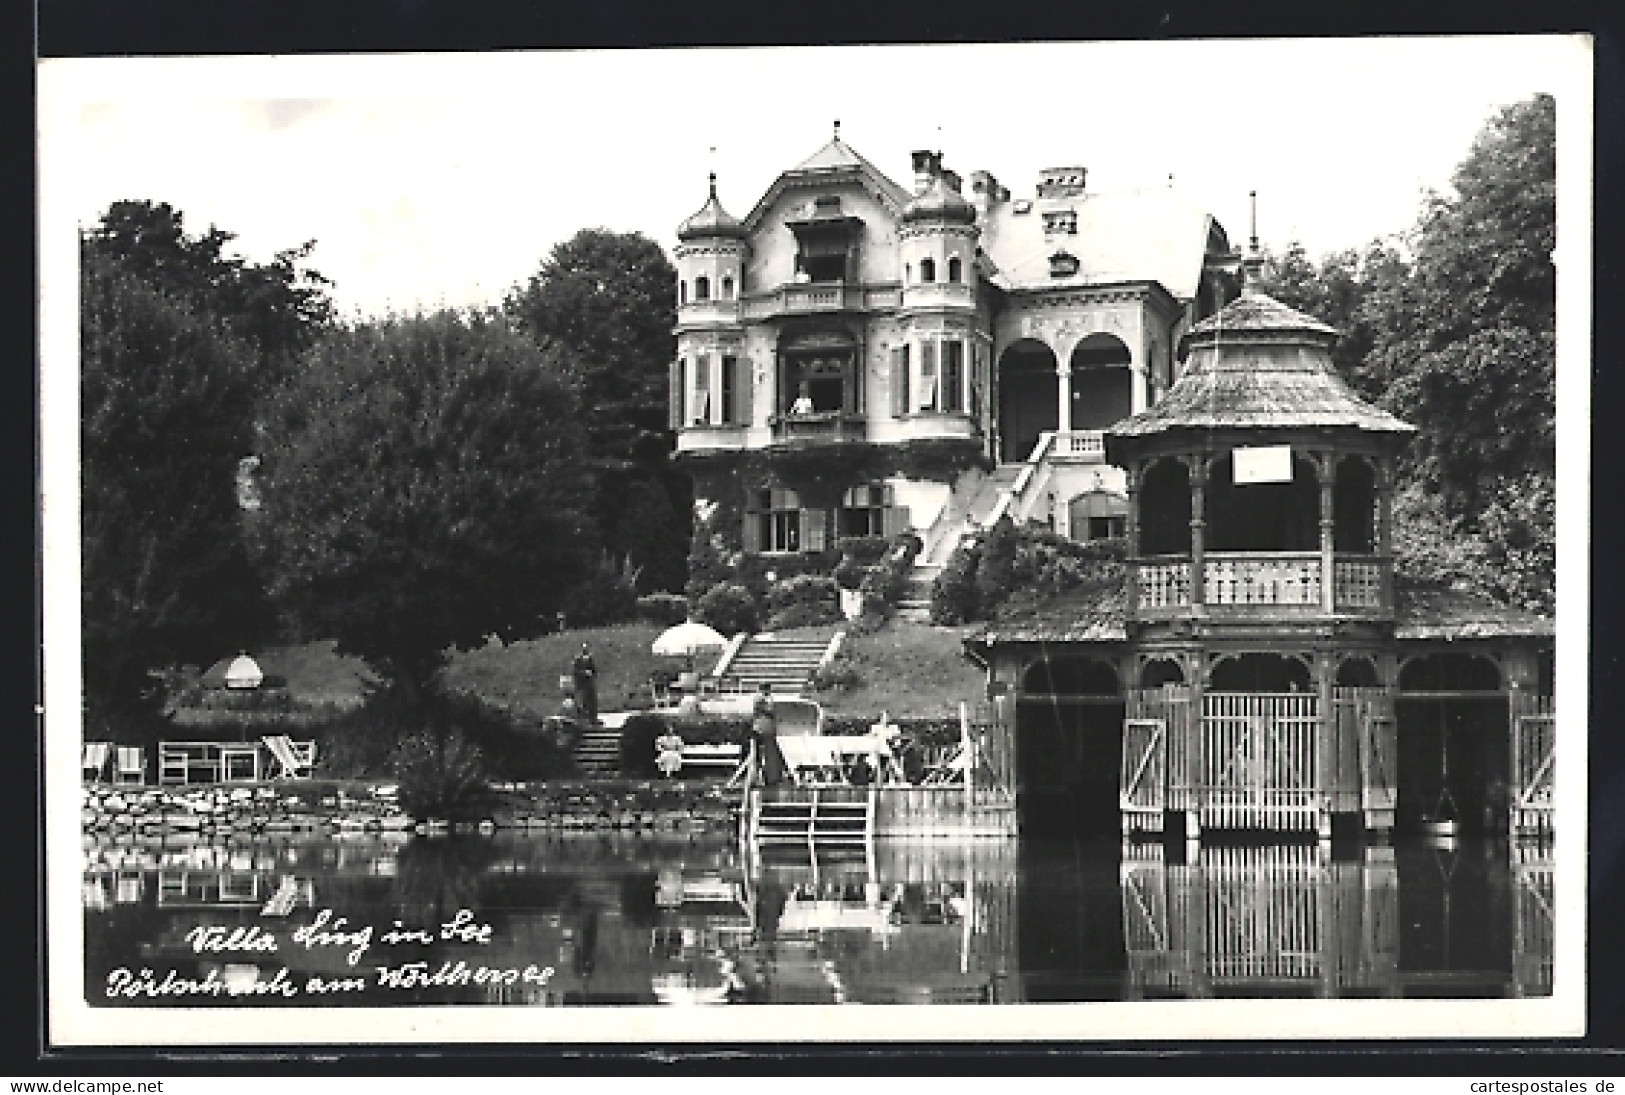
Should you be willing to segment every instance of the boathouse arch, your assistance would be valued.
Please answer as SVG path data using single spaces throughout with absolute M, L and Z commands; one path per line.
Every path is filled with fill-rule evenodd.
M 1022 833 L 1040 835 L 1071 831 L 1110 832 L 1119 829 L 1119 784 L 1125 704 L 1120 673 L 1115 663 L 1104 658 L 1064 653 L 1042 656 L 1028 664 L 1021 675 L 1021 691 L 1016 713 L 1016 782 L 1018 823 Z
M 1398 825 L 1432 831 L 1447 823 L 1457 831 L 1473 832 L 1499 829 L 1508 813 L 1512 734 L 1510 705 L 1501 666 L 1489 652 L 1447 651 L 1426 652 L 1404 659 L 1400 664 L 1395 708 L 1397 729 Z
M 1337 688 L 1377 688 L 1381 686 L 1381 680 L 1376 664 L 1371 658 L 1361 655 L 1343 657 L 1338 665 L 1334 682 Z
M 1022 693 L 1027 696 L 1077 696 L 1120 697 L 1122 691 L 1117 668 L 1109 662 L 1096 658 L 1070 655 L 1057 657 L 1043 657 L 1029 664 L 1022 676 Z
M 1140 669 L 1139 684 L 1140 689 L 1155 689 L 1170 685 L 1182 685 L 1186 683 L 1184 668 L 1179 659 L 1172 657 L 1153 657 L 1145 659 Z
M 1208 669 L 1207 692 L 1278 694 L 1314 691 L 1314 678 L 1309 655 L 1290 655 L 1248 652 L 1218 655 Z

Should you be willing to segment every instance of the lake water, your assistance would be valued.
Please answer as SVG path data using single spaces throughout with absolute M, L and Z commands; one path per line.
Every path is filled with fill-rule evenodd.
M 810 857 L 804 847 L 762 860 L 728 839 L 497 836 L 312 839 L 232 844 L 86 843 L 83 877 L 87 1000 L 105 1006 L 766 1003 L 1000 1003 L 1227 997 L 1500 997 L 1550 994 L 1552 962 L 1552 870 L 1548 850 L 1487 840 L 1445 846 L 1399 841 L 1392 846 L 1123 845 L 1114 840 L 878 841 L 872 854 Z

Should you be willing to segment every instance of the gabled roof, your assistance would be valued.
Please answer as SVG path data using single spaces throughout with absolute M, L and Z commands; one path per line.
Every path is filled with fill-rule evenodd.
M 982 223 L 982 247 L 997 265 L 1004 283 L 1011 289 L 1043 289 L 1133 281 L 1156 281 L 1178 300 L 1191 300 L 1197 293 L 1210 237 L 1217 227 L 1212 217 L 1191 204 L 1176 189 L 1164 187 L 1114 192 L 1086 192 L 1070 198 L 1006 201 L 994 205 Z M 1077 233 L 1045 238 L 1043 212 L 1069 209 L 1077 213 Z M 1079 258 L 1078 274 L 1056 279 L 1050 275 L 1050 255 L 1061 249 Z
M 860 179 L 869 181 L 880 195 L 881 199 L 895 214 L 899 214 L 912 197 L 911 192 L 898 185 L 837 136 L 797 166 L 780 174 L 744 219 L 743 224 L 747 231 L 753 231 L 783 192 L 793 185 L 824 180 Z

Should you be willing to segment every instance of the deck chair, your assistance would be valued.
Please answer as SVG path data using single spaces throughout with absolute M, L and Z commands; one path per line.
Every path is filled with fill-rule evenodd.
M 84 742 L 82 754 L 82 772 L 85 779 L 99 783 L 106 777 L 107 767 L 112 754 L 112 744 L 107 742 Z
M 964 781 L 966 772 L 970 769 L 974 761 L 972 751 L 961 744 L 947 759 L 927 770 L 921 781 L 921 786 L 960 783 Z
M 145 772 L 144 751 L 141 747 L 125 746 L 117 746 L 113 780 L 116 785 L 141 784 L 145 782 Z
M 307 778 L 312 775 L 316 754 L 316 742 L 294 743 L 288 735 L 270 735 L 262 738 L 278 767 L 270 778 L 274 779 L 291 778 Z

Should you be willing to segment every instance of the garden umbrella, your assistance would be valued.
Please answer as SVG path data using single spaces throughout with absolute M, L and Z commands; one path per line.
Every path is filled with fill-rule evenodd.
M 720 633 L 709 626 L 692 621 L 687 621 L 670 628 L 657 637 L 651 647 L 651 653 L 663 656 L 682 656 L 691 657 L 698 652 L 710 649 L 720 649 L 727 644 L 727 639 Z

